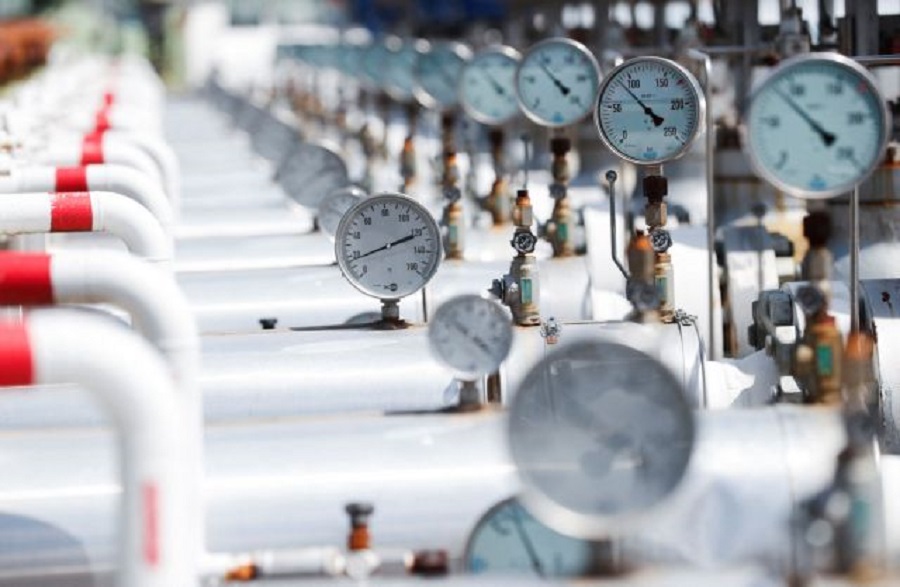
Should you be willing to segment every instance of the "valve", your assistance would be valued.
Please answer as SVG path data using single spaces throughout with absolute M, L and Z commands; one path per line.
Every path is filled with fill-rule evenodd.
M 533 254 L 538 239 L 530 229 L 534 218 L 530 199 L 527 188 L 518 191 L 513 215 L 516 228 L 510 243 L 516 253 L 511 263 L 509 272 L 499 279 L 494 279 L 489 292 L 510 308 L 515 322 L 523 326 L 540 325 L 541 321 L 539 309 L 539 275 L 537 261 Z

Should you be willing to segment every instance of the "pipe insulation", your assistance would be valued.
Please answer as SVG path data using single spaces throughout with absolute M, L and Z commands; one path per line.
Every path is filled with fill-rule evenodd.
M 169 268 L 172 261 L 173 251 L 172 239 L 167 235 L 158 221 L 148 210 L 133 200 L 112 192 L 43 193 L 0 194 L 0 233 L 13 235 L 26 234 L 80 232 L 108 232 L 122 239 L 129 251 L 149 263 L 157 264 L 164 268 Z
M 192 529 L 184 521 L 189 518 L 190 475 L 183 447 L 187 441 L 183 416 L 170 378 L 161 359 L 145 342 L 119 327 L 70 311 L 45 310 L 29 314 L 24 322 L 0 322 L 0 385 L 10 386 L 78 383 L 91 390 L 108 411 L 119 432 L 117 467 L 122 490 L 122 497 L 114 540 L 119 546 L 119 584 L 131 587 L 167 587 L 192 584 L 197 576 L 195 555 L 189 548 Z M 9 478 L 7 497 L 20 504 L 29 502 L 35 496 L 20 492 L 15 488 L 23 479 Z M 0 566 L 4 573 L 15 569 L 18 547 L 8 536 L 1 551 L 14 558 Z M 3 452 L 5 465 L 19 460 L 28 451 Z M 39 469 L 31 473 L 37 478 L 48 472 L 47 463 L 35 463 Z M 117 349 L 114 357 L 108 353 L 109 348 Z

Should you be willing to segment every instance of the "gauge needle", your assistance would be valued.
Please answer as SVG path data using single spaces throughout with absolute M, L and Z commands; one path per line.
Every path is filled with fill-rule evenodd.
M 524 529 L 519 508 L 513 509 L 513 521 L 516 528 L 516 531 L 524 545 L 533 569 L 538 576 L 543 578 L 544 574 L 542 566 L 534 546 Z
M 655 126 L 659 126 L 663 124 L 664 118 L 658 115 L 648 106 L 620 80 L 618 80 L 619 85 L 643 108 L 644 113 L 651 117 Z
M 498 95 L 505 95 L 506 91 L 502 85 L 485 69 L 480 69 L 485 78 L 489 81 Z
M 570 88 L 562 83 L 557 77 L 555 77 L 546 64 L 539 60 L 539 64 L 547 75 L 551 79 L 562 94 L 566 96 L 571 92 Z
M 467 327 L 453 318 L 450 323 L 453 327 L 467 338 L 481 350 L 486 353 L 490 353 L 490 348 L 478 335 L 473 335 Z
M 406 236 L 389 243 L 360 255 L 357 259 L 360 259 L 381 251 L 387 250 L 391 248 L 396 245 L 410 241 L 415 237 L 412 233 Z
M 828 132 L 791 98 L 779 89 L 774 87 L 774 92 L 778 95 L 802 118 L 806 121 L 809 125 L 820 137 L 823 143 L 826 147 L 830 147 L 836 140 L 836 136 L 832 133 Z

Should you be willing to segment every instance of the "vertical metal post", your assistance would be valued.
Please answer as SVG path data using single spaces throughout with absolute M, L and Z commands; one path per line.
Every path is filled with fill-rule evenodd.
M 703 84 L 704 97 L 706 102 L 705 124 L 706 128 L 706 162 L 705 177 L 707 193 L 707 234 L 708 260 L 708 337 L 707 341 L 709 357 L 713 359 L 719 358 L 715 342 L 717 338 L 714 318 L 715 306 L 715 289 L 718 285 L 716 279 L 715 234 L 714 166 L 715 132 L 711 101 L 712 97 L 711 86 L 711 59 L 709 55 L 695 49 L 688 49 L 686 56 L 703 64 L 704 79 Z
M 850 216 L 849 221 L 850 225 L 849 236 L 850 282 L 849 286 L 850 294 L 850 308 L 851 332 L 859 332 L 859 250 L 860 246 L 859 223 L 859 188 L 858 186 L 853 189 L 850 199 Z

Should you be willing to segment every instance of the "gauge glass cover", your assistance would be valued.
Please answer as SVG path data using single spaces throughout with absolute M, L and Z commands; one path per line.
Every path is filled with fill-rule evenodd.
M 414 70 L 419 54 L 416 42 L 411 40 L 392 39 L 387 40 L 387 46 L 389 54 L 386 64 L 387 68 L 384 74 L 385 84 L 383 89 L 394 99 L 401 102 L 409 102 L 414 98 L 415 82 Z
M 465 567 L 468 572 L 477 573 L 529 574 L 544 577 L 574 577 L 588 575 L 595 565 L 597 544 L 560 534 L 536 520 L 516 499 L 512 498 L 502 501 L 490 509 L 479 521 L 469 537 L 464 556 Z
M 301 205 L 315 209 L 326 196 L 338 189 L 349 185 L 349 178 L 347 168 L 342 158 L 334 152 L 324 146 L 308 143 L 297 143 L 289 156 L 279 168 L 276 174 L 276 180 L 290 197 Z
M 429 322 L 428 333 L 429 344 L 433 353 L 462 378 L 472 379 L 495 372 L 508 354 L 511 347 L 513 334 L 510 316 L 498 303 L 473 294 L 452 298 L 439 307 Z
M 614 154 L 628 161 L 639 164 L 658 164 L 679 158 L 688 150 L 702 130 L 705 111 L 705 100 L 698 82 L 688 70 L 671 60 L 655 57 L 640 57 L 628 61 L 618 66 L 605 78 L 601 86 L 594 115 L 601 140 Z
M 510 404 L 509 423 L 511 453 L 525 488 L 521 499 L 535 517 L 561 533 L 582 538 L 603 538 L 612 526 L 638 522 L 673 492 L 685 474 L 693 450 L 694 432 L 693 415 L 682 388 L 668 369 L 655 358 L 628 346 L 611 341 L 576 342 L 549 355 L 530 371 Z
M 341 219 L 346 212 L 367 195 L 364 190 L 356 186 L 349 186 L 347 187 L 338 189 L 330 194 L 320 202 L 317 215 L 318 226 L 329 238 L 333 239 Z
M 848 192 L 870 175 L 882 159 L 888 137 L 889 117 L 884 101 L 871 74 L 856 62 L 841 54 L 802 54 L 785 61 L 754 89 L 745 119 L 745 147 L 753 166 L 759 174 L 777 188 L 797 197 L 812 199 L 828 198 Z
M 462 107 L 469 116 L 478 122 L 489 125 L 501 125 L 515 118 L 520 112 L 515 90 L 515 73 L 522 55 L 510 47 L 494 46 L 477 53 L 463 69 L 460 79 L 459 95 Z
M 561 38 L 552 38 L 536 44 L 523 57 L 516 72 L 515 85 L 519 103 L 526 116 L 538 124 L 549 127 L 561 127 L 576 123 L 585 117 L 594 107 L 600 79 L 600 68 L 595 58 L 585 46 L 573 40 Z
M 335 236 L 335 253 L 340 269 L 351 284 L 365 294 L 381 299 L 396 300 L 414 293 L 426 285 L 436 272 L 442 258 L 441 237 L 438 225 L 426 208 L 405 195 L 387 192 L 366 198 L 347 211 L 338 226 Z
M 419 56 L 415 66 L 416 96 L 423 105 L 430 108 L 447 109 L 455 107 L 459 102 L 458 88 L 460 75 L 471 54 L 469 48 L 460 43 L 449 43 L 445 42 L 431 45 L 429 49 L 422 52 Z

